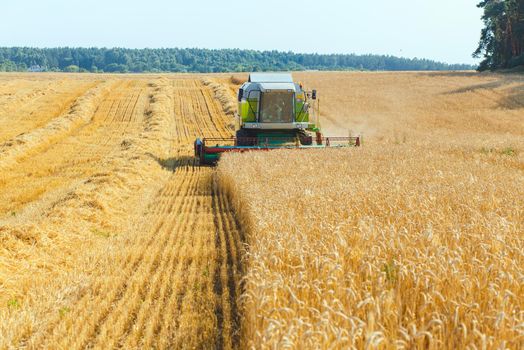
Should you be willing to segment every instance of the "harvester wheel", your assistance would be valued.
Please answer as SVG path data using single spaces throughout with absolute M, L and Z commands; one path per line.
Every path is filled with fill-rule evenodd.
M 195 157 L 200 157 L 202 149 L 202 141 L 200 139 L 196 139 L 194 143 L 194 151 Z
M 255 146 L 257 143 L 257 139 L 256 135 L 253 134 L 247 130 L 243 129 L 236 130 L 237 146 Z
M 313 144 L 313 137 L 309 134 L 306 132 L 302 130 L 301 129 L 298 133 L 298 136 L 300 140 L 301 145 L 303 145 L 308 146 Z

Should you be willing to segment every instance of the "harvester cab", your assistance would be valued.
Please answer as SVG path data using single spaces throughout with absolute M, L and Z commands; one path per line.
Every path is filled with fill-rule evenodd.
M 201 164 L 213 164 L 218 160 L 221 153 L 279 149 L 306 149 L 315 148 L 360 146 L 360 137 L 324 137 L 321 132 L 319 122 L 319 106 L 316 90 L 306 91 L 302 85 L 294 82 L 291 73 L 251 73 L 248 81 L 240 87 L 238 94 L 238 110 L 236 126 L 236 137 L 228 138 L 211 138 L 197 139 L 194 144 L 195 150 L 195 156 L 199 158 Z
M 310 117 L 315 109 L 312 105 L 312 98 L 313 92 L 305 92 L 301 85 L 293 82 L 291 74 L 263 73 L 252 73 L 249 78 L 248 82 L 244 83 L 239 90 L 238 94 L 239 112 L 237 116 L 238 129 L 236 133 L 238 146 L 253 146 L 267 138 L 272 138 L 272 144 L 284 144 L 290 142 L 294 142 L 298 139 L 302 145 L 312 145 L 312 138 L 309 132 L 315 132 L 319 131 L 315 123 L 310 122 Z

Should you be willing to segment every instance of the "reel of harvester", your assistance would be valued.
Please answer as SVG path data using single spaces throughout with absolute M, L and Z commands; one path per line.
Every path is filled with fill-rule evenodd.
M 320 135 L 314 139 L 311 144 L 302 144 L 300 139 L 292 139 L 280 137 L 250 138 L 238 138 L 234 137 L 228 138 L 209 138 L 197 139 L 194 144 L 195 155 L 203 165 L 213 165 L 218 161 L 222 153 L 231 152 L 266 151 L 281 149 L 294 149 L 301 150 L 326 148 L 359 147 L 361 140 L 359 136 L 353 137 L 324 137 Z M 247 146 L 244 144 L 252 144 Z
M 251 73 L 248 81 L 241 86 L 238 92 L 238 108 L 236 137 L 226 138 L 198 138 L 194 143 L 195 156 L 199 159 L 201 164 L 215 164 L 222 153 L 229 152 L 264 151 L 279 149 L 314 149 L 330 147 L 358 147 L 361 143 L 361 137 L 326 137 L 321 134 L 319 122 L 319 106 L 316 90 L 308 91 L 303 89 L 302 84 L 294 83 L 291 74 L 283 73 Z

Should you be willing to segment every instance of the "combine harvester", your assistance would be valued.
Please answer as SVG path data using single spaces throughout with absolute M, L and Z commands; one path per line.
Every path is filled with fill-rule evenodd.
M 314 149 L 330 147 L 349 147 L 360 146 L 361 137 L 325 137 L 321 132 L 319 122 L 319 106 L 316 90 L 305 91 L 301 84 L 294 83 L 291 74 L 285 73 L 251 73 L 248 81 L 241 86 L 238 93 L 238 108 L 236 137 L 226 138 L 199 138 L 194 142 L 195 156 L 200 159 L 200 164 L 215 164 L 223 152 L 239 152 L 282 149 Z

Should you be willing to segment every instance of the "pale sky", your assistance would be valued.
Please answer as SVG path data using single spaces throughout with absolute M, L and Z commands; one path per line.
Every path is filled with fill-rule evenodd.
M 0 23 L 0 46 L 56 47 L 61 46 L 151 48 L 175 47 L 222 48 L 291 51 L 305 53 L 325 53 L 388 54 L 397 56 L 427 58 L 450 63 L 477 63 L 470 55 L 476 49 L 482 25 L 480 19 L 481 11 L 475 7 L 479 0 L 345 0 L 290 1 L 280 0 L 181 1 L 165 0 L 82 0 L 27 0 L 23 1 L 5 1 L 0 5 L 2 16 Z

